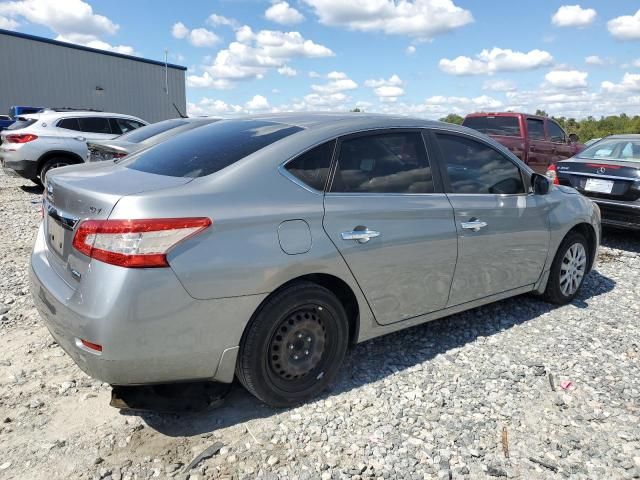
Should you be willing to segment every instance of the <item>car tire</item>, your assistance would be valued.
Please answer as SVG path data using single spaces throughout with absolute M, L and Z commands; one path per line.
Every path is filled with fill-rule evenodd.
M 38 178 L 41 184 L 45 184 L 46 175 L 48 171 L 54 168 L 71 165 L 74 162 L 72 162 L 66 158 L 62 157 L 55 157 L 48 160 L 44 163 L 40 169 Z
M 579 292 L 586 276 L 589 264 L 589 248 L 588 243 L 584 236 L 576 232 L 571 232 L 564 239 L 557 251 L 552 264 L 547 285 L 542 297 L 547 301 L 559 305 L 563 305 L 572 301 Z
M 43 185 L 39 178 L 31 178 L 33 179 L 29 179 L 36 185 L 39 186 L 43 186 Z
M 327 289 L 311 282 L 300 282 L 282 289 L 266 300 L 253 317 L 245 332 L 241 343 L 236 366 L 236 375 L 248 391 L 267 404 L 276 407 L 288 407 L 305 402 L 323 391 L 339 371 L 347 349 L 349 332 L 347 316 L 343 306 L 334 294 Z

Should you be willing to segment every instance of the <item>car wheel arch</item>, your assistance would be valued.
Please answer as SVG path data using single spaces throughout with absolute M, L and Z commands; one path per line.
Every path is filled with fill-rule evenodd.
M 580 233 L 587 241 L 589 248 L 589 256 L 588 267 L 587 271 L 591 270 L 595 262 L 596 251 L 597 243 L 597 235 L 595 230 L 593 226 L 586 222 L 576 223 L 570 230 L 569 229 L 563 237 L 563 241 L 569 235 L 574 232 Z
M 83 159 L 75 153 L 63 150 L 53 150 L 47 152 L 41 156 L 38 160 L 37 165 L 37 171 L 39 175 L 42 168 L 45 163 L 49 160 L 53 158 L 64 158 L 69 160 L 71 164 L 79 164 L 84 163 Z

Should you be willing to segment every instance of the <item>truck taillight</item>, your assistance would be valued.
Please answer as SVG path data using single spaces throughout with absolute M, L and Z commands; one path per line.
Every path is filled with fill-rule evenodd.
M 553 183 L 554 185 L 558 185 L 560 184 L 559 179 L 557 175 L 557 170 L 556 165 L 550 165 L 547 169 L 546 173 L 546 177 L 550 179 Z
M 208 217 L 199 218 L 177 218 L 126 220 L 86 220 L 80 223 L 73 240 L 73 245 L 76 250 L 94 259 L 110 264 L 130 268 L 145 268 L 164 267 L 168 266 L 166 255 L 177 244 L 199 233 L 209 227 L 212 223 Z
M 27 143 L 37 139 L 39 136 L 32 134 L 9 134 L 4 137 L 7 143 Z

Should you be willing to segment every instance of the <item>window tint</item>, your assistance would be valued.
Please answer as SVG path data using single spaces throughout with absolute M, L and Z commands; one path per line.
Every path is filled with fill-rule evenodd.
M 107 134 L 112 134 L 109 124 L 108 118 L 98 117 L 85 117 L 83 118 L 79 118 L 78 121 L 80 126 L 80 130 L 84 132 Z
M 588 159 L 607 159 L 640 162 L 640 140 L 614 139 L 605 139 L 579 153 L 578 157 Z
M 465 137 L 438 133 L 436 135 L 446 166 L 451 187 L 453 193 L 484 194 L 511 194 L 524 193 L 524 187 L 520 171 L 517 166 L 503 155 L 487 145 Z
M 226 120 L 217 122 L 198 128 L 193 129 L 173 137 L 162 143 L 124 158 L 121 164 L 129 168 L 145 172 L 176 177 L 200 177 L 214 173 L 259 150 L 283 138 L 303 130 L 299 127 L 259 120 Z
M 341 143 L 338 163 L 331 188 L 331 192 L 404 193 L 430 193 L 434 191 L 432 175 L 421 134 L 417 133 L 394 133 L 364 136 L 346 140 Z
M 527 127 L 529 139 L 540 140 L 544 140 L 545 138 L 544 125 L 544 121 L 539 119 L 527 118 Z
M 291 174 L 310 187 L 323 192 L 325 185 L 335 145 L 335 141 L 331 141 L 312 149 L 296 158 L 287 164 L 286 168 Z
M 564 132 L 559 125 L 552 121 L 548 121 L 548 124 L 550 140 L 554 142 L 561 142 L 565 143 L 566 141 L 565 133 Z
M 480 116 L 478 117 L 468 117 L 463 121 L 462 125 L 476 130 L 485 134 L 491 135 L 514 136 L 520 136 L 519 118 L 511 116 Z
M 80 131 L 80 128 L 79 123 L 77 118 L 66 118 L 68 119 L 63 119 L 59 121 L 57 125 L 58 127 L 76 131 Z
M 120 137 L 121 140 L 125 140 L 130 142 L 137 143 L 144 141 L 151 137 L 159 134 L 187 123 L 187 121 L 180 119 L 171 119 L 159 122 L 131 131 Z

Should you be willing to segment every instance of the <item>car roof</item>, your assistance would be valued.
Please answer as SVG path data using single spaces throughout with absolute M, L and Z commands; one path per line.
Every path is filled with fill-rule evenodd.
M 66 111 L 62 112 L 50 111 L 43 111 L 34 113 L 19 115 L 22 117 L 35 119 L 56 118 L 68 118 L 91 117 L 118 117 L 135 119 L 139 118 L 132 115 L 108 112 L 88 111 Z
M 341 127 L 356 130 L 360 128 L 366 128 L 370 127 L 372 123 L 376 123 L 376 128 L 411 127 L 425 127 L 442 125 L 442 122 L 404 116 L 355 112 L 336 113 L 328 112 L 302 112 L 298 113 L 283 113 L 261 114 L 238 117 L 245 120 L 260 120 L 291 125 L 306 129 L 311 129 L 323 127 L 340 122 Z
M 611 135 L 601 138 L 601 140 L 616 139 L 620 139 L 624 140 L 625 139 L 636 140 L 640 140 L 640 134 L 613 134 L 615 135 Z

